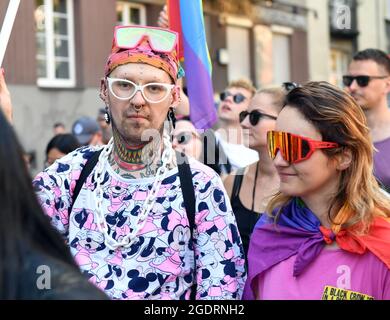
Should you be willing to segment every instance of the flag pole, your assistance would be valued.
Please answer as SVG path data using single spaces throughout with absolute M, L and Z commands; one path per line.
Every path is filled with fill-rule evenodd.
M 20 0 L 10 0 L 8 7 L 3 24 L 0 34 L 0 66 L 2 66 L 3 61 L 5 53 L 11 33 L 16 16 L 20 2 Z

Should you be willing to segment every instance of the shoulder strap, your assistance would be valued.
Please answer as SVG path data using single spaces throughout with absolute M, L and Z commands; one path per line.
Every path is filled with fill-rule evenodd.
M 103 150 L 104 149 L 101 149 L 93 154 L 87 161 L 84 166 L 81 172 L 79 179 L 77 180 L 75 188 L 72 197 L 72 202 L 69 208 L 68 212 L 70 213 L 72 210 L 74 204 L 80 192 L 83 185 L 87 178 L 90 174 L 97 163 L 100 155 Z
M 194 246 L 194 238 L 193 233 L 195 229 L 195 220 L 196 204 L 194 188 L 193 186 L 191 169 L 188 163 L 188 158 L 184 154 L 180 154 L 180 157 L 176 157 L 181 159 L 181 163 L 178 164 L 178 168 L 180 183 L 183 195 L 184 204 L 189 222 L 192 242 Z M 197 285 L 196 272 L 196 268 L 195 249 L 194 251 L 194 282 L 191 288 L 190 300 L 196 300 Z
M 178 168 L 181 188 L 183 193 L 183 198 L 185 207 L 189 221 L 191 232 L 191 236 L 193 236 L 193 231 L 195 227 L 195 216 L 196 206 L 194 189 L 192 181 L 192 175 L 190 167 L 188 163 L 188 159 L 189 158 L 185 157 L 183 162 L 178 165 Z
M 239 196 L 239 194 L 241 187 L 244 175 L 245 170 L 240 168 L 241 169 L 238 169 L 235 175 L 232 192 L 231 199 L 235 199 L 234 198 Z

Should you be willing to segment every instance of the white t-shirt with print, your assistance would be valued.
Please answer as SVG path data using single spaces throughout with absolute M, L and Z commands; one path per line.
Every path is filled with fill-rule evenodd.
M 193 282 L 194 255 L 190 242 L 191 236 L 188 219 L 185 211 L 177 168 L 170 170 L 163 181 L 154 206 L 148 216 L 146 224 L 137 235 L 137 240 L 128 249 L 122 248 L 111 250 L 105 246 L 103 235 L 96 224 L 96 202 L 94 194 L 96 184 L 91 173 L 84 184 L 70 214 L 68 210 L 71 203 L 71 197 L 82 168 L 87 161 L 98 148 L 85 147 L 75 151 L 56 162 L 35 178 L 34 184 L 40 203 L 55 227 L 65 238 L 76 261 L 89 280 L 113 299 L 189 299 L 191 286 Z M 219 176 L 212 169 L 190 158 L 190 163 L 196 200 L 195 230 L 194 234 L 197 263 L 197 299 L 240 299 L 246 277 L 242 245 L 229 199 Z M 106 171 L 102 185 L 103 197 L 102 209 L 105 214 L 110 236 L 118 240 L 127 235 L 137 222 L 138 216 L 155 178 L 135 179 L 125 179 L 113 171 L 106 160 L 105 166 Z

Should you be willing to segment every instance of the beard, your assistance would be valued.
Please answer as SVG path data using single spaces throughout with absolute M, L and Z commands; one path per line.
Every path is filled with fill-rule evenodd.
M 367 103 L 366 99 L 361 95 L 357 94 L 351 94 L 351 95 L 357 103 L 362 109 L 368 109 L 370 108 Z
M 130 125 L 127 123 L 123 123 L 121 127 L 117 125 L 114 119 L 112 119 L 112 128 L 113 136 L 120 140 L 124 143 L 130 146 L 135 146 L 146 145 L 154 141 L 156 143 L 161 142 L 162 134 L 163 136 L 164 128 L 169 131 L 169 129 L 165 128 L 165 121 L 160 129 L 147 128 L 137 123 Z

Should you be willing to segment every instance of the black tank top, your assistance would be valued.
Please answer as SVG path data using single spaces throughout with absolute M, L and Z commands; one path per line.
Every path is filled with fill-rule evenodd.
M 231 201 L 232 208 L 236 218 L 237 224 L 241 237 L 245 253 L 245 257 L 247 257 L 251 233 L 260 216 L 260 214 L 254 211 L 247 209 L 242 203 L 239 197 L 239 195 L 243 179 L 245 169 L 239 169 L 236 174 L 234 181 L 233 186 Z

